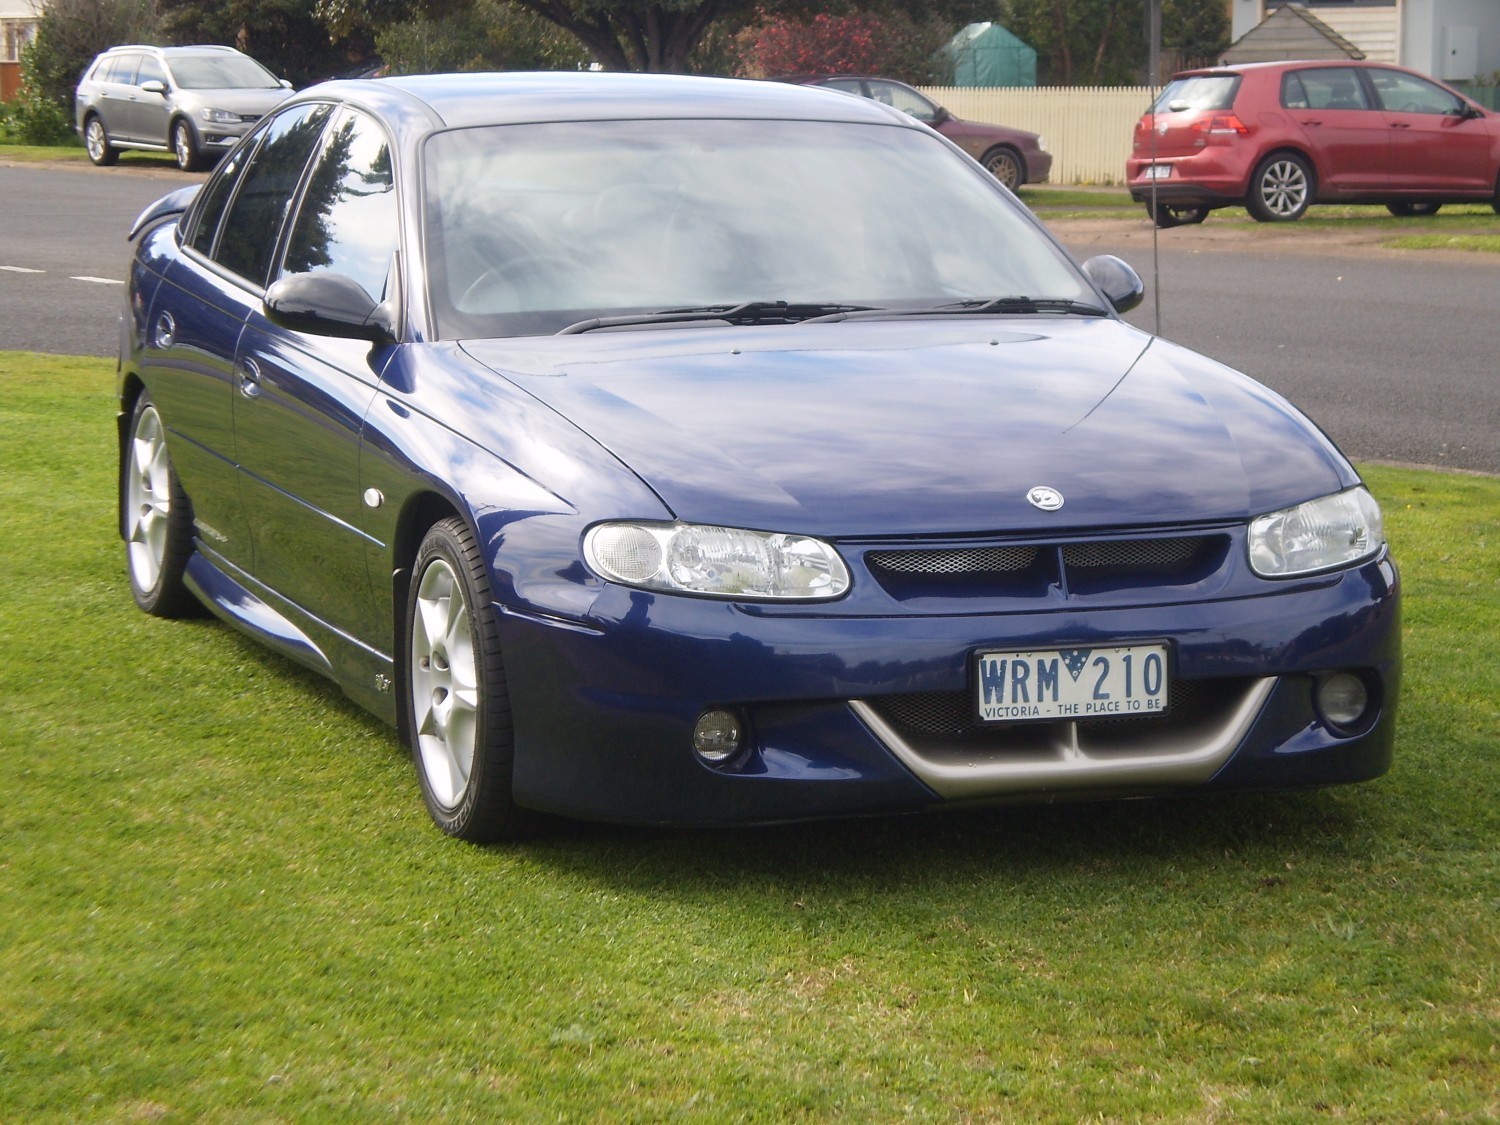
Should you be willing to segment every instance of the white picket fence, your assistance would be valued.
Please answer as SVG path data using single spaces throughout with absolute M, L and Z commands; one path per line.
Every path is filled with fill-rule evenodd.
M 1134 125 L 1152 101 L 1148 87 L 980 88 L 924 87 L 922 92 L 961 118 L 1017 127 L 1041 134 L 1045 148 L 1055 157 L 1049 181 L 1056 184 L 1118 184 L 1124 182 L 1124 165 L 1130 151 Z

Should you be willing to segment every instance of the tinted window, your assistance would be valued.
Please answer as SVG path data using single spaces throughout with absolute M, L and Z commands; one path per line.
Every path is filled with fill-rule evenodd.
M 1463 104 L 1455 95 L 1432 83 L 1415 76 L 1393 71 L 1370 69 L 1367 73 L 1384 108 L 1389 111 L 1436 114 L 1455 114 L 1461 112 Z
M 252 156 L 221 226 L 213 256 L 222 266 L 260 286 L 266 284 L 285 213 L 332 108 L 326 105 L 302 105 L 278 115 L 264 133 L 264 139 Z
M 1282 77 L 1282 105 L 1288 108 L 1311 109 L 1345 109 L 1360 110 L 1372 108 L 1364 89 L 1354 69 L 1345 67 L 1293 70 Z
M 1238 75 L 1204 75 L 1174 79 L 1164 89 L 1152 107 L 1152 112 L 1210 111 L 1229 110 L 1233 105 L 1241 80 Z
M 294 273 L 325 269 L 353 278 L 377 301 L 384 297 L 385 281 L 397 243 L 397 215 L 390 147 L 383 131 L 370 118 L 350 112 L 341 117 L 328 131 L 290 236 L 283 273 Z
M 191 215 L 184 226 L 187 244 L 207 256 L 212 256 L 216 235 L 226 206 L 253 149 L 252 144 L 237 149 L 222 164 L 201 192 Z

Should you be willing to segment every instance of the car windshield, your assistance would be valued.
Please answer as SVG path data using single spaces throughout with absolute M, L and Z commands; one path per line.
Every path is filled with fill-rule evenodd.
M 1174 79 L 1166 86 L 1153 105 L 1151 112 L 1212 111 L 1231 109 L 1241 80 L 1238 75 L 1201 75 Z
M 431 306 L 442 337 L 547 334 L 589 317 L 609 317 L 677 308 L 782 301 L 800 305 L 904 308 L 1010 296 L 1098 302 L 1098 298 L 1063 253 L 982 173 L 925 130 L 887 125 L 741 120 L 668 120 L 530 124 L 450 131 L 433 136 L 426 147 L 426 239 Z
M 190 55 L 174 57 L 168 62 L 172 75 L 178 87 L 189 89 L 267 89 L 279 87 L 279 82 L 272 74 L 254 60 L 244 56 L 218 55 Z

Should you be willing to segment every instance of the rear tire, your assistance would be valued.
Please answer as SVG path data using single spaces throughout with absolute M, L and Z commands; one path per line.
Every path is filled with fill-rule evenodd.
M 118 150 L 112 145 L 104 121 L 96 114 L 92 114 L 85 120 L 84 131 L 84 139 L 87 155 L 92 163 L 102 167 L 116 165 L 119 155 Z
M 441 831 L 467 841 L 480 843 L 522 836 L 532 819 L 512 802 L 514 743 L 511 709 L 485 560 L 466 523 L 451 517 L 433 525 L 423 540 L 412 567 L 405 619 L 404 726 L 428 812 Z
M 1437 214 L 1443 204 L 1434 202 L 1398 202 L 1386 205 L 1388 212 L 1395 217 L 1425 217 Z
M 1314 195 L 1314 173 L 1306 159 L 1294 153 L 1274 153 L 1259 164 L 1251 178 L 1246 208 L 1254 219 L 1261 222 L 1285 222 L 1300 219 L 1312 202 Z

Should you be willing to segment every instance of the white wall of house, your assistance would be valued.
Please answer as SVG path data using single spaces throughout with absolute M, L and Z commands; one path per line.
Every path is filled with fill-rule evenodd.
M 1481 79 L 1500 71 L 1500 4 L 1493 0 L 1402 0 L 1402 45 L 1401 64 L 1446 81 L 1465 81 Z

